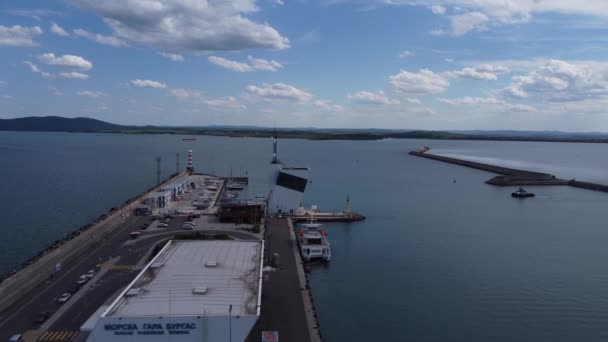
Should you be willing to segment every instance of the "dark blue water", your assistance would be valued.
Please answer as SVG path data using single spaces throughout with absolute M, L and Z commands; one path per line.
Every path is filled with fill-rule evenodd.
M 580 144 L 389 140 L 370 142 L 281 140 L 279 148 L 283 160 L 312 167 L 312 181 L 304 201 L 327 210 L 342 209 L 346 196 L 350 195 L 354 211 L 361 211 L 369 219 L 360 223 L 327 225 L 332 246 L 333 261 L 329 268 L 314 268 L 310 278 L 324 341 L 596 341 L 608 339 L 608 259 L 607 194 L 565 187 L 529 187 L 538 197 L 524 201 L 512 200 L 509 189 L 483 184 L 492 174 L 406 155 L 409 149 L 429 144 L 436 153 L 491 159 L 506 166 L 521 166 L 555 173 L 559 177 L 608 182 L 603 170 L 607 169 L 608 145 Z M 0 269 L 6 271 L 49 243 L 155 183 L 154 157 L 162 155 L 164 176 L 175 171 L 175 152 L 181 152 L 184 166 L 187 148 L 194 149 L 196 170 L 251 177 L 250 194 L 265 192 L 271 139 L 203 137 L 191 143 L 172 136 L 0 132 L 0 174 L 3 180 L 0 246 L 3 252 Z

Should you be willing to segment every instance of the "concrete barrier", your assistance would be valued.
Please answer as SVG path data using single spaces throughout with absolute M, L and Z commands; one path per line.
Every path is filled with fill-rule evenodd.
M 133 210 L 140 205 L 144 198 L 150 193 L 157 190 L 158 186 L 152 190 L 140 194 L 137 199 L 124 207 L 114 211 L 107 217 L 89 228 L 57 248 L 44 255 L 29 265 L 3 281 L 0 285 L 0 293 L 5 295 L 0 296 L 0 312 L 4 311 L 36 286 L 48 280 L 51 274 L 55 274 L 57 264 L 60 263 L 62 268 L 67 267 L 84 256 L 91 246 L 98 243 L 118 229 L 124 218 L 130 216 Z M 159 186 L 161 186 L 174 179 L 185 174 L 185 172 L 176 175 L 168 179 Z

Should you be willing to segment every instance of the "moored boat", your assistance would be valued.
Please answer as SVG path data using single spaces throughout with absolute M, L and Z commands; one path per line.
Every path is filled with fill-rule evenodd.
M 327 262 L 331 261 L 331 255 L 330 244 L 328 240 L 326 231 L 321 229 L 322 225 L 312 221 L 300 225 L 301 228 L 298 233 L 298 243 L 302 257 L 305 261 L 320 260 Z

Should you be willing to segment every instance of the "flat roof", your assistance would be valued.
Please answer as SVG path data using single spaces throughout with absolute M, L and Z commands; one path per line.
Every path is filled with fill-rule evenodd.
M 263 241 L 217 240 L 171 240 L 156 256 L 110 306 L 102 315 L 112 317 L 161 316 L 179 316 L 228 315 L 232 304 L 231 315 L 259 315 L 261 295 L 262 259 Z

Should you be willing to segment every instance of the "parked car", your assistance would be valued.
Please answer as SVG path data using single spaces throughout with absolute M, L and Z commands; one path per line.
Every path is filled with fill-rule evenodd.
M 20 334 L 15 334 L 10 337 L 8 341 L 11 342 L 21 342 L 22 340 L 22 335 Z
M 40 312 L 36 317 L 34 321 L 32 322 L 35 324 L 41 324 L 45 322 L 49 317 L 49 313 L 47 312 Z
M 134 232 L 129 233 L 130 237 L 133 239 L 135 239 L 141 235 L 141 233 L 136 231 Z
M 63 303 L 62 304 L 66 302 L 71 298 L 71 294 L 68 292 L 64 293 L 57 299 L 58 304 L 59 303 Z
M 96 271 L 92 269 L 88 271 L 85 275 L 86 277 L 90 279 L 93 278 L 96 272 Z
M 168 224 L 163 222 L 161 222 L 157 224 L 157 227 L 160 228 L 167 228 L 168 226 Z
M 88 275 L 81 275 L 77 282 L 78 285 L 83 285 L 90 279 L 86 276 Z
M 191 230 L 195 228 L 193 227 L 195 226 L 191 225 L 184 224 L 182 227 L 182 229 L 187 230 Z

